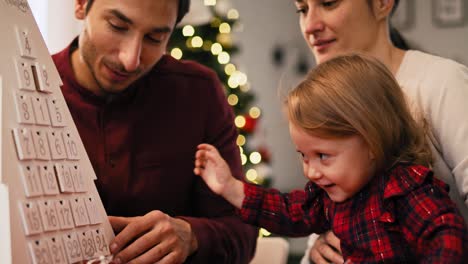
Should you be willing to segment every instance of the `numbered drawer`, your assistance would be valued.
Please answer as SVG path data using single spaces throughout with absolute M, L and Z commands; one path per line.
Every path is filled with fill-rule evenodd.
M 43 130 L 39 129 L 35 129 L 33 130 L 32 131 L 32 135 L 35 148 L 36 152 L 36 159 L 39 160 L 47 161 L 51 160 L 50 148 L 48 142 L 47 137 L 47 133 Z
M 110 251 L 109 249 L 108 242 L 105 235 L 104 229 L 101 227 L 102 228 L 94 229 L 92 231 L 98 255 L 101 256 L 106 256 L 110 255 Z
M 42 185 L 44 192 L 45 195 L 55 195 L 60 193 L 55 173 L 53 166 L 47 163 L 40 165 L 39 166 L 39 174 L 41 179 Z
M 41 97 L 43 96 L 35 95 L 37 96 L 32 96 L 31 100 L 35 116 L 36 123 L 37 125 L 50 126 L 51 122 L 47 104 L 46 99 L 46 97 Z
M 81 193 L 88 191 L 85 179 L 82 174 L 81 171 L 81 166 L 77 164 L 74 164 L 70 166 L 70 170 L 71 172 L 74 185 L 75 189 L 76 192 Z
M 60 164 L 56 163 L 54 166 L 55 172 L 56 173 L 59 184 L 60 189 L 62 193 L 71 193 L 75 192 L 75 190 L 73 184 L 73 180 L 69 166 L 66 164 Z
M 34 146 L 32 134 L 30 130 L 25 128 L 16 128 L 12 130 L 13 136 L 15 143 L 16 148 L 18 157 L 21 160 L 30 160 L 35 158 L 36 154 Z
M 36 90 L 33 72 L 32 71 L 32 66 L 33 64 L 28 60 L 27 60 L 20 58 L 15 58 L 14 61 L 15 66 L 16 70 L 18 84 L 18 88 L 22 90 L 32 91 Z
M 63 138 L 67 155 L 67 159 L 70 160 L 79 160 L 80 158 L 78 150 L 77 138 L 75 135 L 68 131 L 65 131 L 61 134 L 63 134 Z
M 55 206 L 57 211 L 60 228 L 62 230 L 71 229 L 75 227 L 74 222 L 70 205 L 69 200 L 65 199 L 58 199 L 60 200 L 55 200 Z
M 47 134 L 50 150 L 52 160 L 62 160 L 67 158 L 67 156 L 64 142 L 63 141 L 62 131 L 48 131 Z
M 86 208 L 85 201 L 82 197 L 78 197 L 80 198 L 74 198 L 70 200 L 70 204 L 72 211 L 73 218 L 76 226 L 84 226 L 90 224 L 89 219 Z
M 43 223 L 44 231 L 53 231 L 58 230 L 60 229 L 57 211 L 56 212 L 55 202 L 50 200 L 40 200 L 42 201 L 37 201 L 41 215 L 42 223 Z
M 98 224 L 102 223 L 103 222 L 98 205 L 98 201 L 95 197 L 91 196 L 84 198 L 86 207 L 91 225 Z
M 39 63 L 36 63 L 31 66 L 32 67 L 32 71 L 35 81 L 36 90 L 40 92 L 47 93 L 52 93 L 52 84 L 50 78 L 49 71 L 46 66 Z
M 30 34 L 31 31 L 25 28 L 16 27 L 16 29 L 18 45 L 21 57 L 33 59 L 37 58 L 36 57 L 36 46 L 31 37 Z
M 47 98 L 47 103 L 51 119 L 52 126 L 55 127 L 65 127 L 66 125 L 64 117 L 64 113 L 62 108 L 56 98 Z
M 28 246 L 32 259 L 32 263 L 37 264 L 43 264 L 54 263 L 52 259 L 52 257 L 47 240 L 38 239 L 36 240 L 30 241 L 28 242 Z
M 24 165 L 20 165 L 20 172 L 22 180 L 25 193 L 26 197 L 32 197 L 39 196 L 44 194 L 42 188 L 40 177 L 37 166 L 36 165 L 28 164 L 22 164 Z
M 20 213 L 22 217 L 23 226 L 25 231 L 26 236 L 27 235 L 33 235 L 38 234 L 43 232 L 39 207 L 37 203 L 34 201 L 22 201 L 24 202 L 20 202 Z
M 48 238 L 42 239 L 47 242 L 52 260 L 54 264 L 67 264 L 68 262 L 63 242 L 62 237 L 58 236 L 53 236 Z
M 30 96 L 26 94 L 20 93 L 19 93 L 15 95 L 16 110 L 18 122 L 22 124 L 35 124 L 35 119 L 34 115 L 32 102 Z
M 62 238 L 65 249 L 66 255 L 69 263 L 75 263 L 84 260 L 83 255 L 81 250 L 81 246 L 77 235 L 74 231 L 63 234 Z
M 96 245 L 94 239 L 93 231 L 91 230 L 86 230 L 88 231 L 83 231 L 78 233 L 77 236 L 79 237 L 80 241 L 81 248 L 83 255 L 84 259 L 88 260 L 91 259 L 99 257 Z

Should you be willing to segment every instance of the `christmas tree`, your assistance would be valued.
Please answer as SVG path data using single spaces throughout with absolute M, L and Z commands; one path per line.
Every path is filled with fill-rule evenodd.
M 225 8 L 229 1 L 204 0 L 192 1 L 191 11 L 174 32 L 169 45 L 169 52 L 175 59 L 194 60 L 214 70 L 225 87 L 227 100 L 234 110 L 235 116 L 235 123 L 239 131 L 239 136 L 237 140 L 247 180 L 251 182 L 265 186 L 271 186 L 270 156 L 266 147 L 255 139 L 258 121 L 261 115 L 261 111 L 255 104 L 255 97 L 250 88 L 247 75 L 239 70 L 236 64 L 232 62 L 233 55 L 239 52 L 239 48 L 233 41 L 233 30 L 239 26 L 239 12 L 233 8 Z

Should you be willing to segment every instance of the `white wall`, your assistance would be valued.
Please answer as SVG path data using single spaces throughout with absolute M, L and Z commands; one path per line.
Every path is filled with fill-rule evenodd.
M 297 75 L 294 68 L 298 56 L 311 56 L 298 28 L 298 22 L 293 1 L 249 0 L 236 0 L 233 4 L 240 12 L 240 20 L 243 25 L 243 32 L 237 34 L 237 38 L 241 51 L 235 60 L 247 74 L 257 98 L 258 104 L 262 110 L 262 124 L 266 131 L 266 140 L 272 153 L 272 163 L 274 174 L 274 186 L 287 190 L 294 188 L 302 188 L 305 181 L 296 151 L 289 138 L 288 126 L 281 109 L 281 105 L 278 90 L 283 94 L 288 88 L 293 87 L 302 76 Z M 285 62 L 283 66 L 277 67 L 273 66 L 272 53 L 277 44 L 285 48 Z
M 74 16 L 74 0 L 28 0 L 36 20 L 46 43 L 50 53 L 53 54 L 65 48 L 71 41 L 80 32 L 81 24 Z
M 430 53 L 445 57 L 454 59 L 468 66 L 468 0 L 461 0 L 465 5 L 464 11 L 465 20 L 464 25 L 453 27 L 441 27 L 433 24 L 432 5 L 430 1 L 426 0 L 412 0 L 414 4 L 413 16 L 414 24 L 407 28 L 400 28 L 402 35 L 409 40 L 411 46 L 413 43 L 417 48 Z M 403 12 L 403 10 L 397 10 L 397 12 Z M 400 0 L 404 2 L 409 0 Z

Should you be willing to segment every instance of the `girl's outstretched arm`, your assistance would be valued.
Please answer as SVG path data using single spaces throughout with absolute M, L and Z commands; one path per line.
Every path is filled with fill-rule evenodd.
M 239 209 L 242 207 L 242 203 L 245 197 L 243 187 L 243 183 L 232 176 L 230 169 L 227 163 L 220 155 L 218 151 L 214 146 L 207 144 L 201 144 L 196 148 L 198 149 L 195 156 L 195 164 L 194 173 L 202 177 L 202 178 L 211 190 L 215 193 L 224 197 L 229 202 Z

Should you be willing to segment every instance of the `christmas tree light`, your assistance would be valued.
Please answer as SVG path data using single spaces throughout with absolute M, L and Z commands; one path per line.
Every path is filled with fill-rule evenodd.
M 183 59 L 194 60 L 214 70 L 225 87 L 227 102 L 233 107 L 235 115 L 235 124 L 238 128 L 239 134 L 237 141 L 241 154 L 241 159 L 248 181 L 266 186 L 271 184 L 271 174 L 269 153 L 265 147 L 251 142 L 256 131 L 261 114 L 260 108 L 254 105 L 255 96 L 250 89 L 250 85 L 247 74 L 240 70 L 233 61 L 233 56 L 239 51 L 238 46 L 234 43 L 232 34 L 239 25 L 240 14 L 235 8 L 229 8 L 222 11 L 220 6 L 227 1 L 203 0 L 204 6 L 193 1 L 192 9 L 195 13 L 189 18 L 182 21 L 183 26 L 174 31 L 170 44 L 170 54 L 177 59 Z M 200 17 L 205 18 L 203 22 Z

